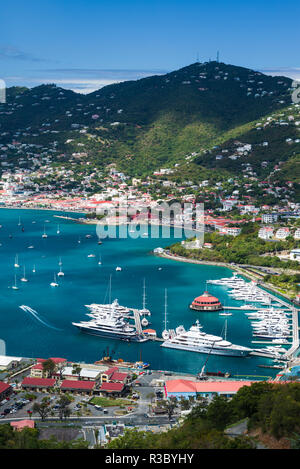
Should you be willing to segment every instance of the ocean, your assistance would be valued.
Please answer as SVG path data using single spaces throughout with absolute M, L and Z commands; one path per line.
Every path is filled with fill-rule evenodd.
M 85 335 L 72 326 L 72 321 L 88 320 L 86 304 L 108 302 L 109 280 L 111 274 L 112 281 L 112 299 L 118 298 L 120 304 L 135 308 L 142 308 L 143 283 L 145 278 L 146 290 L 146 306 L 152 313 L 150 327 L 156 330 L 160 337 L 164 326 L 164 295 L 167 288 L 168 301 L 167 316 L 168 328 L 175 328 L 182 323 L 188 329 L 198 318 L 205 332 L 220 335 L 224 333 L 225 319 L 227 320 L 227 340 L 237 344 L 253 347 L 250 324 L 243 311 L 233 311 L 232 316 L 225 318 L 216 313 L 193 312 L 187 305 L 206 290 L 206 280 L 232 276 L 232 271 L 224 267 L 183 263 L 154 256 L 151 252 L 155 247 L 165 247 L 182 238 L 175 238 L 171 229 L 171 239 L 131 238 L 104 239 L 103 244 L 99 245 L 95 225 L 81 224 L 55 217 L 55 215 L 69 215 L 54 211 L 34 210 L 0 209 L 0 334 L 0 339 L 5 341 L 7 355 L 41 358 L 61 357 L 80 362 L 92 363 L 106 355 L 107 346 L 114 359 L 121 358 L 125 361 L 136 361 L 141 359 L 154 369 L 193 373 L 199 372 L 205 362 L 207 371 L 229 372 L 237 378 L 275 376 L 276 370 L 260 368 L 258 364 L 271 364 L 270 360 L 257 357 L 238 358 L 207 355 L 163 348 L 158 341 L 136 344 Z M 225 286 L 208 285 L 209 292 L 217 296 L 223 304 L 237 306 L 242 303 L 229 298 Z M 54 288 L 49 285 L 59 271 L 59 258 L 65 277 L 56 277 L 60 287 Z M 24 266 L 28 282 L 22 282 Z M 31 307 L 31 312 L 22 310 L 21 305 Z M 13 267 L 17 255 L 20 268 Z M 12 289 L 16 276 L 18 290 Z M 115 270 L 118 265 L 123 269 L 119 273 Z M 47 238 L 42 237 L 45 228 Z M 80 217 L 72 212 L 71 217 Z M 100 255 L 102 264 L 98 264 Z M 96 257 L 88 257 L 92 253 Z

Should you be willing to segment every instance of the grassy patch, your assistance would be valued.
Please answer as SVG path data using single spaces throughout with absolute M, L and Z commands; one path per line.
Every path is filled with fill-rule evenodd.
M 102 397 L 95 397 L 91 399 L 90 403 L 96 405 L 102 406 L 103 407 L 122 406 L 122 405 L 129 406 L 135 405 L 135 403 L 133 403 L 129 400 L 125 399 L 114 399 Z

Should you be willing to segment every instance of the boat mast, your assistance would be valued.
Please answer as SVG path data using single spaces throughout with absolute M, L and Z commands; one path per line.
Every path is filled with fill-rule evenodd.
M 112 275 L 110 274 L 109 289 L 109 304 L 110 304 L 112 303 L 111 298 L 111 285 Z
M 143 310 L 145 310 L 146 304 L 146 300 L 145 285 L 145 279 L 144 277 L 143 284 Z
M 167 289 L 165 289 L 165 311 L 164 313 L 165 317 L 164 322 L 165 330 L 167 330 Z

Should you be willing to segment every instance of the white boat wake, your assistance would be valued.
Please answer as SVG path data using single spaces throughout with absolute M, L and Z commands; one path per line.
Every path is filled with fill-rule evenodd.
M 62 329 L 57 328 L 49 324 L 42 319 L 40 317 L 38 313 L 34 310 L 28 306 L 24 305 L 21 305 L 20 308 L 21 309 L 25 312 L 29 313 L 30 314 L 41 323 L 47 327 L 48 327 L 55 330 L 62 331 Z

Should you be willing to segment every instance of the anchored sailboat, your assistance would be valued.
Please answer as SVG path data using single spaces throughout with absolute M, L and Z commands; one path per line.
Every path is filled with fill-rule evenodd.
M 59 285 L 56 280 L 56 276 L 54 273 L 54 281 L 50 283 L 50 286 L 54 287 L 58 287 Z
M 28 282 L 28 278 L 27 280 L 25 272 L 25 267 L 24 265 L 23 276 L 21 279 L 22 282 Z

